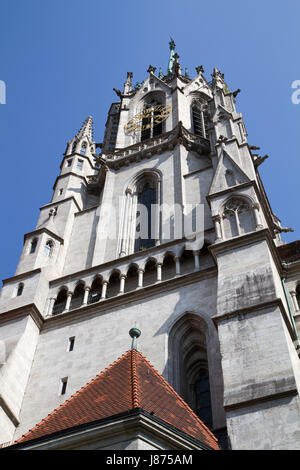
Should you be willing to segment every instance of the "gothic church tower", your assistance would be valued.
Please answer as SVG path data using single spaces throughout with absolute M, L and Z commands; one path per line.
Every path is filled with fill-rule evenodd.
M 221 447 L 236 449 L 299 449 L 300 422 L 298 336 L 300 260 L 298 242 L 283 246 L 279 232 L 286 231 L 272 211 L 259 175 L 258 167 L 266 158 L 253 153 L 257 148 L 249 145 L 242 115 L 236 109 L 236 98 L 240 90 L 230 91 L 221 72 L 214 68 L 210 82 L 205 78 L 203 67 L 198 65 L 194 79 L 183 73 L 173 39 L 170 43 L 170 57 L 166 75 L 149 65 L 145 80 L 133 86 L 131 71 L 128 75 L 122 91 L 114 89 L 118 98 L 109 110 L 103 143 L 94 142 L 92 117 L 88 117 L 75 137 L 68 142 L 54 187 L 52 200 L 41 208 L 36 228 L 24 236 L 24 247 L 15 275 L 3 281 L 0 303 L 0 438 L 2 443 L 10 443 L 18 439 L 124 353 L 128 345 L 128 332 L 135 324 L 142 332 L 139 342 L 139 349 L 217 438 Z M 130 448 L 131 442 L 113 438 L 98 442 L 98 448 Z M 159 449 L 154 430 L 151 438 L 144 439 L 142 448 Z

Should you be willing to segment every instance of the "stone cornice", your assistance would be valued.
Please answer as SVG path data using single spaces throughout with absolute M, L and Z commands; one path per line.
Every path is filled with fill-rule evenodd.
M 40 312 L 34 303 L 32 303 L 11 310 L 5 311 L 7 312 L 0 313 L 0 323 L 2 323 L 20 318 L 30 315 L 33 320 L 39 329 L 41 329 L 44 322 L 44 318 L 42 316 Z
M 270 250 L 273 256 L 273 259 L 280 275 L 282 274 L 282 264 L 276 247 L 268 228 L 265 228 L 252 232 L 247 233 L 227 240 L 210 245 L 208 248 L 215 260 L 217 265 L 217 255 L 220 253 L 232 250 L 233 249 L 245 246 L 256 242 L 265 240 L 268 244 Z
M 36 268 L 36 269 L 10 277 L 3 280 L 3 285 L 10 282 L 25 279 L 23 278 L 27 278 L 30 276 L 41 272 L 41 268 Z
M 184 145 L 189 150 L 193 150 L 201 154 L 209 154 L 210 150 L 210 142 L 206 139 L 191 133 L 186 129 L 185 129 L 180 121 L 173 130 L 163 134 L 156 136 L 152 138 L 121 149 L 117 149 L 114 154 L 106 156 L 105 161 L 108 167 L 118 170 L 122 166 L 127 166 L 132 163 L 151 157 L 156 154 L 160 154 L 168 150 L 173 150 L 176 145 Z
M 215 315 L 211 318 L 217 327 L 221 322 L 226 321 L 232 318 L 238 317 L 242 315 L 249 315 L 254 313 L 258 313 L 259 311 L 277 307 L 280 309 L 282 315 L 290 335 L 293 342 L 297 339 L 289 317 L 284 307 L 282 300 L 280 298 L 276 298 L 273 300 L 269 301 L 258 304 L 250 305 L 247 307 L 243 307 L 233 311 Z
M 44 205 L 40 207 L 40 210 L 43 210 L 53 206 L 58 206 L 66 202 L 66 201 L 73 200 L 79 212 L 81 209 L 76 200 L 73 195 L 67 198 L 65 198 L 63 199 L 58 201 L 49 203 Z
M 68 172 L 61 174 L 57 177 L 53 186 L 53 190 L 55 190 L 57 183 L 60 179 L 71 175 L 76 177 L 84 181 L 87 186 L 88 184 L 88 182 L 87 177 L 80 175 L 72 171 Z
M 62 244 L 64 244 L 64 239 L 59 236 L 45 227 L 42 227 L 35 230 L 24 235 L 24 244 L 26 240 L 26 239 L 34 235 L 37 235 L 44 232 L 48 234 L 50 236 L 56 239 Z

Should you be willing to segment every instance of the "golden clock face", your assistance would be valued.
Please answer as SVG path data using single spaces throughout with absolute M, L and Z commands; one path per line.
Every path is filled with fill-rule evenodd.
M 127 134 L 135 133 L 136 132 L 145 130 L 151 128 L 167 119 L 170 114 L 172 110 L 172 105 L 156 105 L 154 106 L 150 106 L 134 116 L 125 124 L 124 129 Z

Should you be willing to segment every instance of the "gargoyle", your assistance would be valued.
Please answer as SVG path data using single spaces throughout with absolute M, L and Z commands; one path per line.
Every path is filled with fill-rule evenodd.
M 238 89 L 232 93 L 235 98 L 241 91 L 241 89 Z
M 119 90 L 115 88 L 113 88 L 113 92 L 114 90 L 116 94 L 120 97 L 122 96 L 122 92 Z
M 281 227 L 277 224 L 273 223 L 273 225 L 274 229 L 280 233 L 283 232 L 285 233 L 290 232 L 294 232 L 294 229 L 291 228 Z
M 256 168 L 262 164 L 267 158 L 270 158 L 268 157 L 270 156 L 266 155 L 262 157 L 261 157 L 257 155 L 253 155 L 254 159 L 254 165 Z

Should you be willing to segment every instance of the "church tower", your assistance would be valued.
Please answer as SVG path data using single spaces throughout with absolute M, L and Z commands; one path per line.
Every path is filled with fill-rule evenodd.
M 109 109 L 103 142 L 94 142 L 92 116 L 88 117 L 77 134 L 68 142 L 53 189 L 52 200 L 41 207 L 36 229 L 24 236 L 24 246 L 15 275 L 3 281 L 0 303 L 0 441 L 6 445 L 19 439 L 124 353 L 128 344 L 128 332 L 134 325 L 142 331 L 138 347 L 162 377 L 161 387 L 172 388 L 190 408 L 194 421 L 196 415 L 217 438 L 222 449 L 299 449 L 300 413 L 300 378 L 299 347 L 300 255 L 299 242 L 284 245 L 279 234 L 286 230 L 272 211 L 257 168 L 267 157 L 256 154 L 257 147 L 249 145 L 242 115 L 235 107 L 239 90 L 230 91 L 222 73 L 216 67 L 208 81 L 202 66 L 197 66 L 194 79 L 182 68 L 172 39 L 166 74 L 150 65 L 144 80 L 133 85 L 133 74 L 129 71 L 122 91 L 115 88 L 116 100 Z M 130 448 L 130 442 L 106 438 L 97 448 Z M 151 438 L 144 439 L 142 448 L 158 449 L 154 430 Z M 145 375 L 149 366 L 140 358 Z

